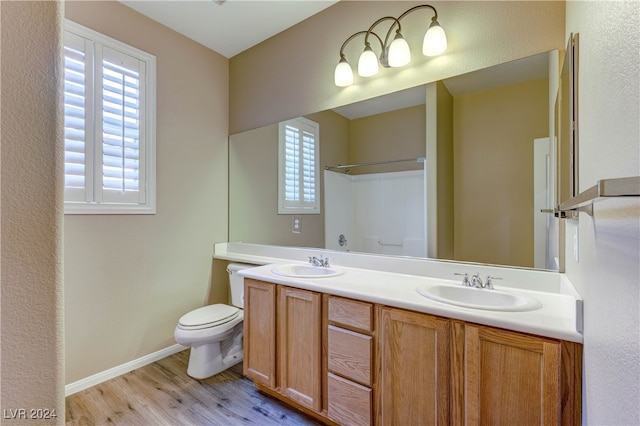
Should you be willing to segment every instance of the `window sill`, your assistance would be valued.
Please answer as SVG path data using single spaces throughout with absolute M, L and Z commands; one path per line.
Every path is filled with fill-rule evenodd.
M 109 214 L 136 215 L 145 214 L 152 215 L 156 214 L 155 206 L 139 205 L 107 204 L 105 203 L 83 204 L 65 203 L 64 210 L 64 215 L 102 215 Z

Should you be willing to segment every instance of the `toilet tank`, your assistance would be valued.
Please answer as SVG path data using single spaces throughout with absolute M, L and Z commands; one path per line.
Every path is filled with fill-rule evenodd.
M 231 304 L 239 308 L 243 308 L 244 302 L 243 298 L 244 286 L 244 277 L 238 275 L 238 271 L 240 270 L 257 266 L 257 265 L 246 264 L 230 263 L 227 267 L 227 271 L 229 275 L 229 280 L 231 299 Z

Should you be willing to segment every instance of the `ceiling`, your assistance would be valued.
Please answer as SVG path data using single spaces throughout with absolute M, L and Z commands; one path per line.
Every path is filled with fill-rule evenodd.
M 340 0 L 224 0 L 221 5 L 219 0 L 119 0 L 123 4 L 180 33 L 222 55 L 229 58 L 277 34 L 334 4 Z

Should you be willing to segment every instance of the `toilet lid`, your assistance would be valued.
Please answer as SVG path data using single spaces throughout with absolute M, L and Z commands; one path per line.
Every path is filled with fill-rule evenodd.
M 223 304 L 215 304 L 196 309 L 182 316 L 179 321 L 179 325 L 186 327 L 202 327 L 204 326 L 211 327 L 225 323 L 230 321 L 237 317 L 239 313 L 239 308 Z

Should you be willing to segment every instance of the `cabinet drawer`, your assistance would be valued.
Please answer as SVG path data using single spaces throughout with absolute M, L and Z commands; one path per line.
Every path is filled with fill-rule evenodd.
M 371 386 L 372 345 L 373 337 L 354 332 L 330 325 L 328 328 L 328 369 L 334 372 L 368 386 Z
M 363 302 L 332 296 L 328 298 L 328 315 L 329 321 L 356 328 L 368 332 L 373 332 L 373 305 L 369 303 Z
M 344 425 L 371 425 L 372 415 L 372 391 L 368 388 L 329 373 L 328 378 L 328 417 L 332 420 Z

